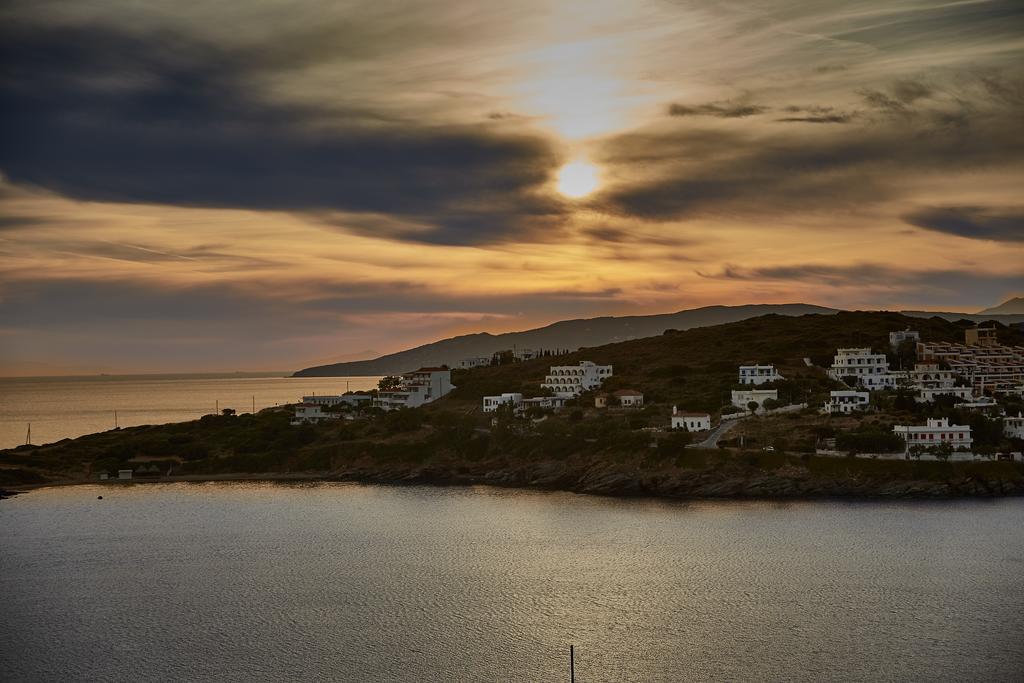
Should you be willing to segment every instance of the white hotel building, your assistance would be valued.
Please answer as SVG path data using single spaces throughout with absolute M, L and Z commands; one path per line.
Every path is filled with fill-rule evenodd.
M 731 403 L 735 406 L 747 410 L 750 402 L 756 402 L 758 405 L 758 410 L 762 409 L 765 401 L 769 399 L 778 401 L 778 391 L 774 389 L 767 389 L 763 390 L 733 390 L 731 393 Z
M 1024 413 L 1019 412 L 1017 417 L 1007 415 L 1003 421 L 1003 431 L 1004 435 L 1011 438 L 1024 439 Z
M 829 414 L 848 414 L 868 408 L 870 397 L 870 393 L 865 391 L 844 390 L 830 392 L 830 400 L 824 404 L 824 411 Z
M 784 379 L 773 366 L 775 365 L 743 365 L 739 366 L 739 383 L 745 385 L 759 385 Z
M 889 373 L 888 362 L 885 354 L 872 353 L 871 348 L 840 348 L 835 355 L 833 365 L 828 371 L 828 375 L 833 379 L 841 381 L 848 377 L 855 377 L 858 384 L 869 391 L 893 388 L 897 385 L 897 375 Z
M 541 386 L 550 390 L 558 397 L 575 397 L 586 391 L 592 390 L 601 386 L 602 382 L 613 374 L 612 365 L 601 366 L 589 361 L 581 361 L 578 366 L 551 366 L 548 374 Z
M 902 437 L 906 442 L 908 449 L 913 446 L 921 446 L 929 448 L 947 444 L 951 445 L 954 450 L 959 449 L 969 450 L 973 443 L 970 425 L 953 425 L 949 424 L 948 418 L 940 418 L 938 419 L 928 419 L 926 425 L 913 425 L 909 426 L 897 425 L 893 427 L 894 433 Z
M 447 394 L 455 388 L 451 382 L 451 373 L 448 368 L 434 367 L 425 367 L 402 375 L 399 389 L 390 391 L 380 391 L 372 405 L 385 410 L 392 410 L 400 408 L 414 408 L 431 402 Z

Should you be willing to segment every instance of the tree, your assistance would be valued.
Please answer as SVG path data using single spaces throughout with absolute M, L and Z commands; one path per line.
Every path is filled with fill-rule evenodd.
M 763 405 L 766 410 L 773 410 L 777 408 L 781 405 L 780 401 L 775 399 L 769 398 L 765 400 Z
M 378 387 L 380 391 L 391 391 L 398 390 L 401 386 L 401 376 L 389 375 L 381 378 L 378 383 Z
M 752 413 L 755 413 L 759 407 L 759 402 L 751 400 L 753 401 L 748 402 L 747 405 L 748 410 Z

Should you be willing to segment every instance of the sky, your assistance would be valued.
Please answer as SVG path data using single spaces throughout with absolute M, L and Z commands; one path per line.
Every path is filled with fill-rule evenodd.
M 522 330 L 567 318 L 666 312 L 714 304 L 806 302 L 845 308 L 977 311 L 1024 292 L 1024 6 L 1019 0 L 919 1 L 517 0 L 355 1 L 7 0 L 0 16 L 0 375 L 295 369 L 317 363 L 369 357 L 465 332 Z

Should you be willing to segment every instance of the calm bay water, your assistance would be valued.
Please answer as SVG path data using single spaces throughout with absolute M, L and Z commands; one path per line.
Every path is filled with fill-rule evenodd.
M 6 681 L 107 680 L 567 681 L 567 646 L 576 644 L 578 681 L 797 680 L 1020 680 L 1024 667 L 1024 500 L 923 503 L 663 503 L 496 490 L 213 483 L 46 488 L 0 503 L 0 671 Z
M 254 398 L 256 409 L 297 402 L 302 395 L 338 393 L 375 388 L 379 377 L 297 378 L 261 375 L 230 375 L 94 376 L 90 377 L 0 378 L 0 448 L 9 448 L 25 443 L 28 423 L 32 423 L 32 443 L 42 444 L 114 428 L 114 410 L 120 427 L 186 421 L 214 412 L 219 401 L 219 408 L 233 408 L 240 412 L 251 412 Z

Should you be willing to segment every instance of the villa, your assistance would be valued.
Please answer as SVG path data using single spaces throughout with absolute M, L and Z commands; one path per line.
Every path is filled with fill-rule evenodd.
M 488 356 L 481 357 L 473 357 L 461 359 L 459 362 L 460 369 L 471 369 L 479 367 L 485 367 L 491 365 L 492 361 L 492 357 Z
M 890 346 L 893 351 L 897 350 L 902 343 L 909 340 L 916 342 L 920 341 L 920 332 L 911 330 L 909 328 L 905 330 L 890 332 L 889 337 Z
M 522 393 L 505 393 L 495 396 L 487 396 L 483 397 L 483 412 L 493 412 L 504 406 L 510 406 L 514 409 L 520 405 L 523 399 Z
M 904 439 L 908 449 L 913 446 L 933 447 L 947 444 L 954 449 L 970 450 L 973 443 L 970 425 L 951 425 L 947 417 L 937 419 L 928 419 L 926 425 L 897 425 L 893 427 L 893 432 Z
M 302 403 L 307 404 L 318 405 L 327 407 L 344 404 L 354 406 L 371 403 L 373 398 L 370 394 L 356 393 L 349 393 L 340 395 L 314 395 L 302 397 Z
M 426 367 L 401 375 L 400 386 L 397 390 L 383 391 L 379 392 L 373 403 L 374 406 L 387 411 L 406 407 L 413 408 L 429 403 L 447 394 L 455 388 L 451 383 L 450 369 L 443 367 Z
M 739 366 L 739 383 L 745 385 L 759 385 L 784 379 L 777 371 L 773 365 L 758 365 L 745 365 Z
M 643 394 L 638 391 L 629 389 L 615 391 L 612 395 L 622 408 L 639 408 L 643 406 Z
M 612 365 L 600 366 L 590 361 L 581 361 L 578 366 L 551 366 L 548 374 L 541 386 L 550 390 L 558 397 L 575 397 L 586 391 L 598 388 L 604 380 L 613 375 Z
M 731 404 L 748 411 L 750 402 L 754 402 L 758 404 L 758 409 L 762 408 L 765 401 L 769 399 L 776 401 L 778 400 L 778 391 L 774 389 L 769 390 L 733 390 L 731 393 Z
M 932 403 L 938 396 L 950 396 L 959 399 L 968 401 L 972 400 L 974 396 L 974 390 L 970 387 L 945 387 L 923 388 L 919 390 L 919 396 L 915 397 L 915 401 L 922 403 Z
M 865 391 L 846 390 L 830 391 L 830 400 L 824 403 L 824 412 L 828 414 L 848 414 L 865 409 L 869 406 L 870 393 Z
M 302 403 L 296 404 L 294 417 L 290 421 L 290 425 L 317 424 L 322 421 L 339 419 L 340 415 L 336 413 L 324 412 L 322 405 L 302 402 Z

